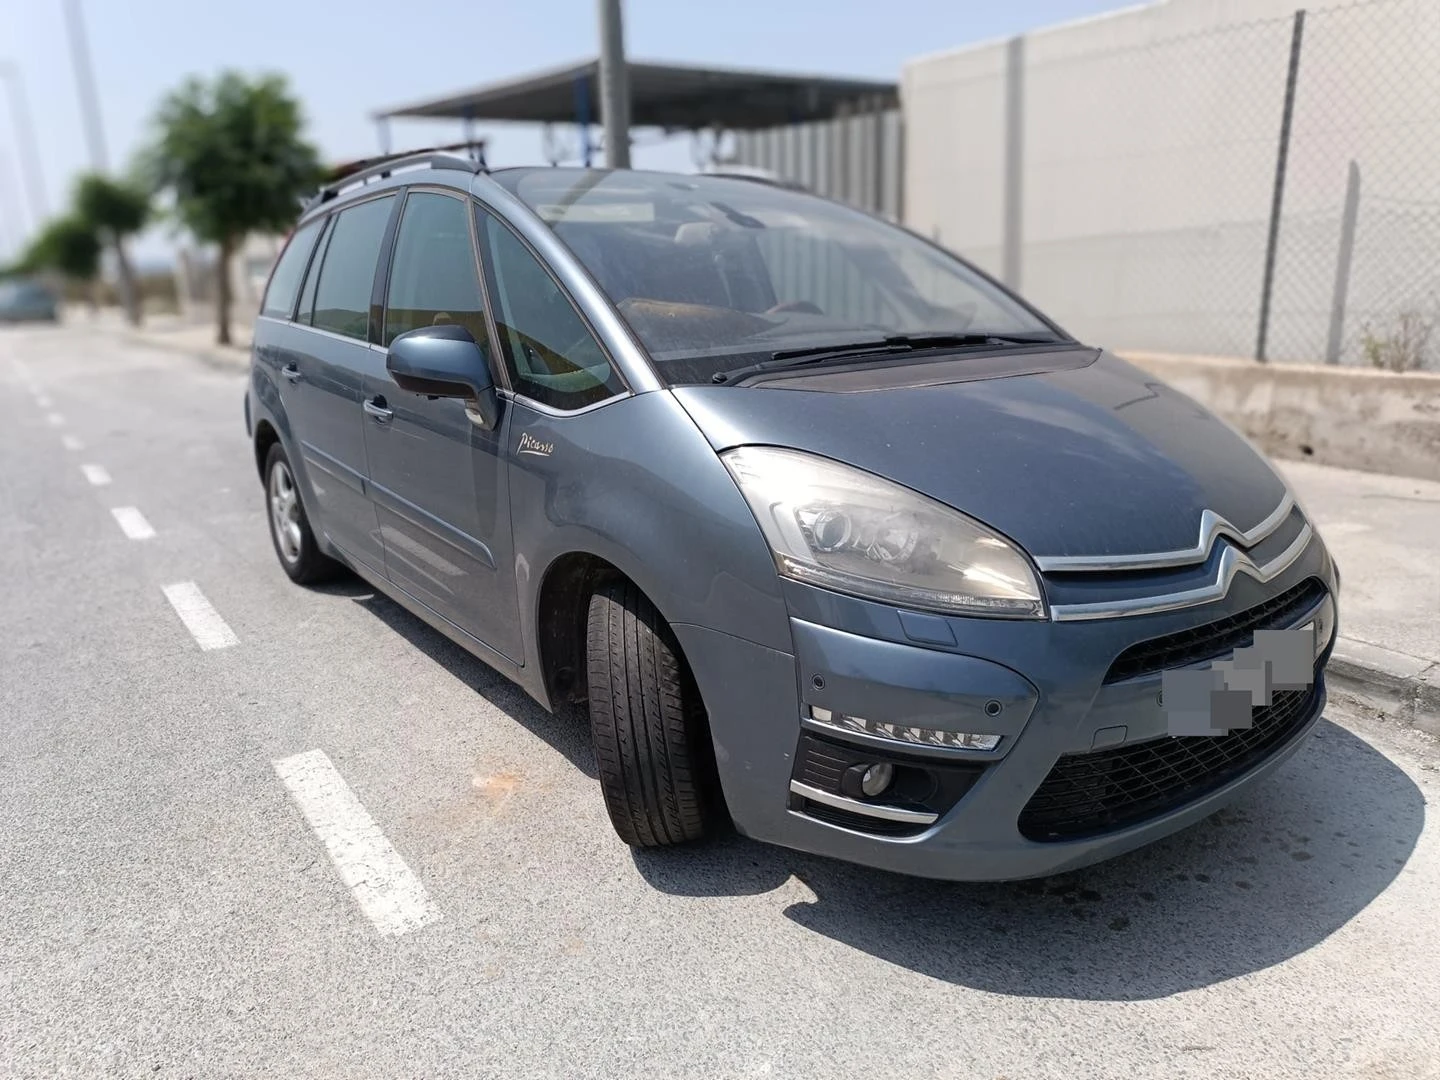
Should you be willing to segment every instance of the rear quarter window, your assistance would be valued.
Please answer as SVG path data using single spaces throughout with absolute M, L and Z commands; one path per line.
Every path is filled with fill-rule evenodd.
M 323 223 L 322 217 L 307 224 L 296 231 L 289 241 L 272 271 L 260 312 L 267 316 L 285 319 L 291 318 L 303 275 Z

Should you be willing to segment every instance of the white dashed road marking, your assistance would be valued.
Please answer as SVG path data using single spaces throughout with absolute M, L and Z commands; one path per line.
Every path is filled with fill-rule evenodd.
M 126 536 L 133 540 L 143 540 L 152 538 L 156 535 L 154 529 L 137 507 L 116 507 L 110 511 Z
M 182 582 L 164 587 L 163 593 L 203 651 L 228 647 L 238 644 L 238 638 L 206 598 L 194 582 Z
M 67 451 L 79 451 L 83 449 L 84 445 L 78 437 L 70 434 L 64 434 L 62 437 L 62 444 Z
M 49 409 L 52 407 L 52 400 L 46 395 L 42 393 L 36 393 L 36 400 L 37 404 L 40 408 Z
M 111 477 L 107 470 L 102 466 L 94 464 L 85 464 L 80 467 L 86 478 L 94 486 L 104 486 L 111 483 Z
M 46 421 L 52 426 L 58 427 L 64 425 L 65 421 L 63 415 L 57 412 L 49 412 L 46 416 Z
M 295 799 L 310 826 L 321 839 L 343 883 L 350 889 L 359 907 L 382 935 L 396 936 L 438 920 L 441 916 L 423 885 L 404 862 L 323 751 L 317 749 L 272 762 L 277 774 Z

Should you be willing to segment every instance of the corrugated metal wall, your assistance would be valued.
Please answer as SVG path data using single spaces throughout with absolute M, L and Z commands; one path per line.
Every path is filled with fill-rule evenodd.
M 767 169 L 816 193 L 899 221 L 903 212 L 902 140 L 903 130 L 899 109 L 877 107 L 867 108 L 862 104 L 847 115 L 827 120 L 734 134 L 737 163 Z
M 893 314 L 887 307 L 883 296 L 858 265 L 853 262 L 826 257 L 832 250 L 829 244 L 792 229 L 756 230 L 754 238 L 769 271 L 776 296 L 787 302 L 810 301 L 826 312 L 842 312 L 861 321 L 886 322 Z

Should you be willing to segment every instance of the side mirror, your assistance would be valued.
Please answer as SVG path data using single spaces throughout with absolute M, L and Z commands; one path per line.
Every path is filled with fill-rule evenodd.
M 455 323 L 416 328 L 396 337 L 387 351 L 386 366 L 394 382 L 402 389 L 429 396 L 466 399 L 471 418 L 487 430 L 493 430 L 498 422 L 499 404 L 484 352 L 466 328 Z

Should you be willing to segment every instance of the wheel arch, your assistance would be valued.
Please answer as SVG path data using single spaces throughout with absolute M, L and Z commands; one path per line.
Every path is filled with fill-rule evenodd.
M 540 687 L 547 696 L 549 706 L 556 712 L 583 706 L 587 692 L 587 625 L 590 599 L 603 584 L 613 581 L 628 581 L 668 624 L 672 621 L 652 589 L 647 588 L 642 575 L 629 572 L 614 562 L 590 551 L 571 550 L 557 556 L 549 562 L 540 580 L 533 607 L 535 653 L 540 669 Z M 680 658 L 689 667 L 689 662 L 677 642 Z
M 268 419 L 262 418 L 256 422 L 253 444 L 256 468 L 260 479 L 264 482 L 265 478 L 264 473 L 265 465 L 271 446 L 281 441 L 277 430 Z
M 552 709 L 557 712 L 583 705 L 587 690 L 586 662 L 588 609 L 590 598 L 603 583 L 614 580 L 633 580 L 610 561 L 587 551 L 570 551 L 556 557 L 547 565 L 536 594 L 534 609 L 534 636 L 542 686 Z

